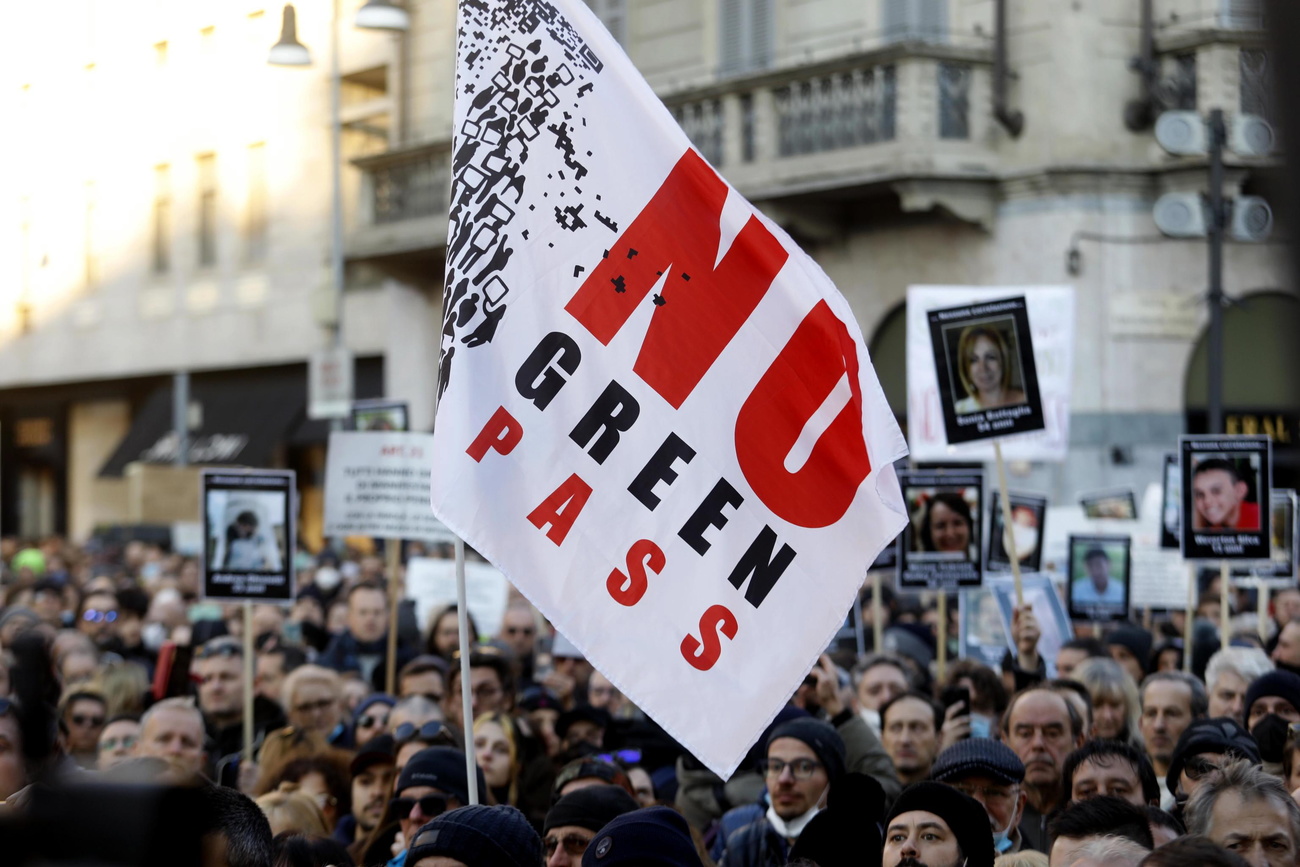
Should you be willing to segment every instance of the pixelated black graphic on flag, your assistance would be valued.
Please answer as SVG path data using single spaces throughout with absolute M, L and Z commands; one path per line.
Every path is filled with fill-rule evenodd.
M 458 37 L 456 99 L 473 99 L 458 134 L 452 161 L 450 224 L 438 396 L 448 385 L 456 352 L 490 343 L 507 308 L 511 290 L 501 275 L 515 250 L 516 238 L 528 240 L 526 231 L 511 231 L 511 223 L 524 205 L 526 183 L 533 180 L 544 188 L 539 201 L 527 209 L 553 213 L 557 226 L 572 233 L 588 228 L 579 182 L 588 174 L 576 143 L 586 120 L 574 121 L 580 99 L 593 89 L 592 79 L 604 66 L 553 4 L 538 0 L 462 0 L 462 19 Z M 533 147 L 550 145 L 562 153 L 565 169 L 546 176 L 529 178 L 523 169 Z M 597 229 L 617 232 L 617 223 L 596 212 Z M 503 33 L 490 43 L 487 33 Z

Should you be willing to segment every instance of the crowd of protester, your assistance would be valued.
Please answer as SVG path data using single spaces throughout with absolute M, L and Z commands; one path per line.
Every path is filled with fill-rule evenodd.
M 879 654 L 861 654 L 852 640 L 830 646 L 729 780 L 715 776 L 588 663 L 520 596 L 511 597 L 496 635 L 482 635 L 470 618 L 470 714 L 462 713 L 458 611 L 432 611 L 422 631 L 410 600 L 400 599 L 390 645 L 390 590 L 402 584 L 375 554 L 299 556 L 297 598 L 290 604 L 229 605 L 202 598 L 197 563 L 144 542 L 74 546 L 56 538 L 29 546 L 0 540 L 0 863 L 56 863 L 58 805 L 86 804 L 107 823 L 128 826 L 148 813 L 175 832 L 191 829 L 196 863 L 242 867 L 467 867 L 644 864 L 738 867 L 881 865 L 888 867 L 1126 867 L 1140 865 L 1299 865 L 1300 855 L 1300 589 L 1278 590 L 1261 617 L 1252 593 L 1227 588 L 1238 614 L 1225 647 L 1216 620 L 1197 618 L 1184 648 L 1179 618 L 1083 629 L 1047 660 L 1031 608 L 1013 612 L 1010 648 L 998 671 L 968 658 L 938 668 L 934 606 L 886 593 Z M 244 756 L 245 706 L 252 691 L 253 755 Z M 1219 613 L 1212 585 L 1203 593 L 1204 614 Z M 179 792 L 143 809 L 147 791 Z M 467 773 L 466 749 L 476 758 L 474 786 Z

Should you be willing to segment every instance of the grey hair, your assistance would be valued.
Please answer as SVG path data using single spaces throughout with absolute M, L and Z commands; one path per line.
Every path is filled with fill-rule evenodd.
M 1200 680 L 1190 673 L 1179 671 L 1163 671 L 1148 675 L 1143 681 L 1140 688 L 1140 700 L 1144 708 L 1146 690 L 1151 684 L 1159 682 L 1173 682 L 1188 685 L 1191 695 L 1191 715 L 1193 719 L 1204 717 L 1208 711 L 1208 694 L 1205 686 Z
M 1112 659 L 1104 657 L 1087 658 L 1075 668 L 1071 678 L 1083 684 L 1088 690 L 1094 709 L 1102 697 L 1118 700 L 1125 706 L 1126 728 L 1131 741 L 1141 747 L 1139 729 L 1141 710 L 1141 701 L 1137 686 L 1126 670 Z
M 1143 846 L 1127 838 L 1109 835 L 1098 837 L 1087 838 L 1077 845 L 1069 849 L 1067 857 L 1062 860 L 1062 864 L 1071 865 L 1083 860 L 1106 864 L 1112 867 L 1138 867 L 1150 851 Z
M 1219 797 L 1229 792 L 1237 792 L 1244 801 L 1251 802 L 1268 801 L 1282 808 L 1287 814 L 1293 848 L 1300 845 L 1300 808 L 1279 778 L 1267 773 L 1247 760 L 1241 760 L 1226 765 L 1202 780 L 1186 805 L 1184 815 L 1185 824 L 1189 834 L 1209 835 L 1213 809 Z
M 1248 684 L 1265 674 L 1274 670 L 1275 665 L 1261 649 L 1254 647 L 1229 647 L 1215 652 L 1209 660 L 1205 674 L 1205 683 L 1209 691 L 1213 691 L 1220 676 L 1226 672 L 1234 673 Z
M 149 721 L 158 713 L 169 710 L 178 710 L 192 714 L 197 721 L 201 731 L 205 730 L 203 715 L 191 697 L 171 697 L 155 703 L 140 718 L 141 733 L 147 729 Z

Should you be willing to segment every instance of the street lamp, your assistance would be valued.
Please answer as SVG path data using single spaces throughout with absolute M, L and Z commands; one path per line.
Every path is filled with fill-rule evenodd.
M 343 222 L 341 167 L 341 75 L 339 65 L 339 0 L 332 0 L 330 42 L 330 92 L 331 246 L 330 253 L 333 311 L 330 346 L 337 364 L 343 346 L 341 333 L 344 289 Z M 281 38 L 269 51 L 268 64 L 279 66 L 305 66 L 311 63 L 310 51 L 298 41 L 296 30 L 296 12 L 290 2 L 284 6 Z M 405 10 L 385 0 L 370 0 L 358 12 L 355 23 L 358 28 L 402 32 L 409 28 L 409 17 Z M 347 381 L 351 381 L 351 361 L 347 359 Z M 341 420 L 335 417 L 334 426 L 339 428 Z

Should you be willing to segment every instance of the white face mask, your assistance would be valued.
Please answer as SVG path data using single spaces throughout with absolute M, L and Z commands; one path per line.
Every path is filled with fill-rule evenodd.
M 881 730 L 881 718 L 878 711 L 865 708 L 861 708 L 860 714 L 869 727 L 878 735 Z
M 167 629 L 162 623 L 156 622 L 150 622 L 145 625 L 142 630 L 141 637 L 142 644 L 151 651 L 156 652 L 160 650 L 167 637 Z
M 327 592 L 331 591 L 339 585 L 342 577 L 338 570 L 329 566 L 323 566 L 316 570 L 314 578 L 314 583 L 323 590 Z
M 773 827 L 782 837 L 792 840 L 798 838 L 811 819 L 820 812 L 820 808 L 816 806 L 812 807 L 808 812 L 792 819 L 785 820 L 777 815 L 773 806 L 769 806 L 766 817 Z

